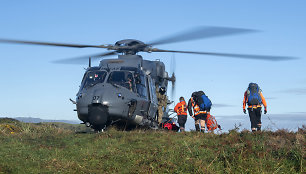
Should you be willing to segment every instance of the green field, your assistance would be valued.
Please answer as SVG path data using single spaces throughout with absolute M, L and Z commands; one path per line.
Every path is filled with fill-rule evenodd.
M 187 132 L 181 133 L 162 131 L 137 130 L 129 131 L 119 131 L 113 128 L 103 133 L 95 133 L 80 125 L 76 125 L 60 123 L 41 123 L 37 124 L 23 123 L 8 119 L 0 119 L 0 173 L 305 173 L 305 126 L 297 132 L 290 132 L 283 130 L 272 132 L 264 131 L 260 133 L 251 133 L 247 131 L 240 131 L 232 130 L 227 133 L 218 135 L 210 133 Z

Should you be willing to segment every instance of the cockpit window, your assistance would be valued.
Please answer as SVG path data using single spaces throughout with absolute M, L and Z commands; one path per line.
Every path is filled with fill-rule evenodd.
M 87 73 L 85 79 L 84 77 L 83 87 L 90 87 L 95 85 L 99 83 L 103 83 L 107 74 L 107 72 L 105 71 L 92 71 Z
M 144 75 L 142 74 L 135 73 L 137 74 L 134 75 L 136 84 L 137 92 L 141 97 L 146 98 L 147 98 L 148 94 L 147 93 L 146 84 L 146 80 Z
M 135 84 L 134 80 L 133 75 L 131 72 L 127 71 L 113 71 L 109 76 L 108 80 L 106 81 L 109 83 L 121 86 L 126 88 L 130 90 L 131 91 L 135 92 Z

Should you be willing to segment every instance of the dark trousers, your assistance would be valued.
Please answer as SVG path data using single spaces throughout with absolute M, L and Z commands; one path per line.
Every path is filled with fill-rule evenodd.
M 178 115 L 178 123 L 180 127 L 181 128 L 185 128 L 185 124 L 187 120 L 187 115 Z
M 200 131 L 201 130 L 203 132 L 205 132 L 205 123 L 207 118 L 207 114 L 205 113 L 206 114 L 202 113 L 204 114 L 199 114 L 195 116 L 195 125 L 196 131 Z
M 261 107 L 259 107 L 255 109 L 253 108 L 248 108 L 249 118 L 250 116 L 251 127 L 252 131 L 256 131 L 254 130 L 260 131 L 261 129 Z

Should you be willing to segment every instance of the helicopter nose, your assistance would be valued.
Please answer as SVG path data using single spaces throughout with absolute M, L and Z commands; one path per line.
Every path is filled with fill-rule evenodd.
M 109 120 L 109 112 L 107 106 L 99 104 L 91 104 L 88 109 L 89 123 L 94 126 L 98 126 L 102 128 L 106 125 Z

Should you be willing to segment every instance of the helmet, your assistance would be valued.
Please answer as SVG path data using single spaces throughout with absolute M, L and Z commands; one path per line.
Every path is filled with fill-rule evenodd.
M 165 95 L 166 89 L 165 87 L 164 87 L 160 87 L 159 92 L 160 93 L 163 95 L 164 93 Z
M 181 96 L 179 99 L 180 103 L 182 101 L 185 101 L 184 97 Z

